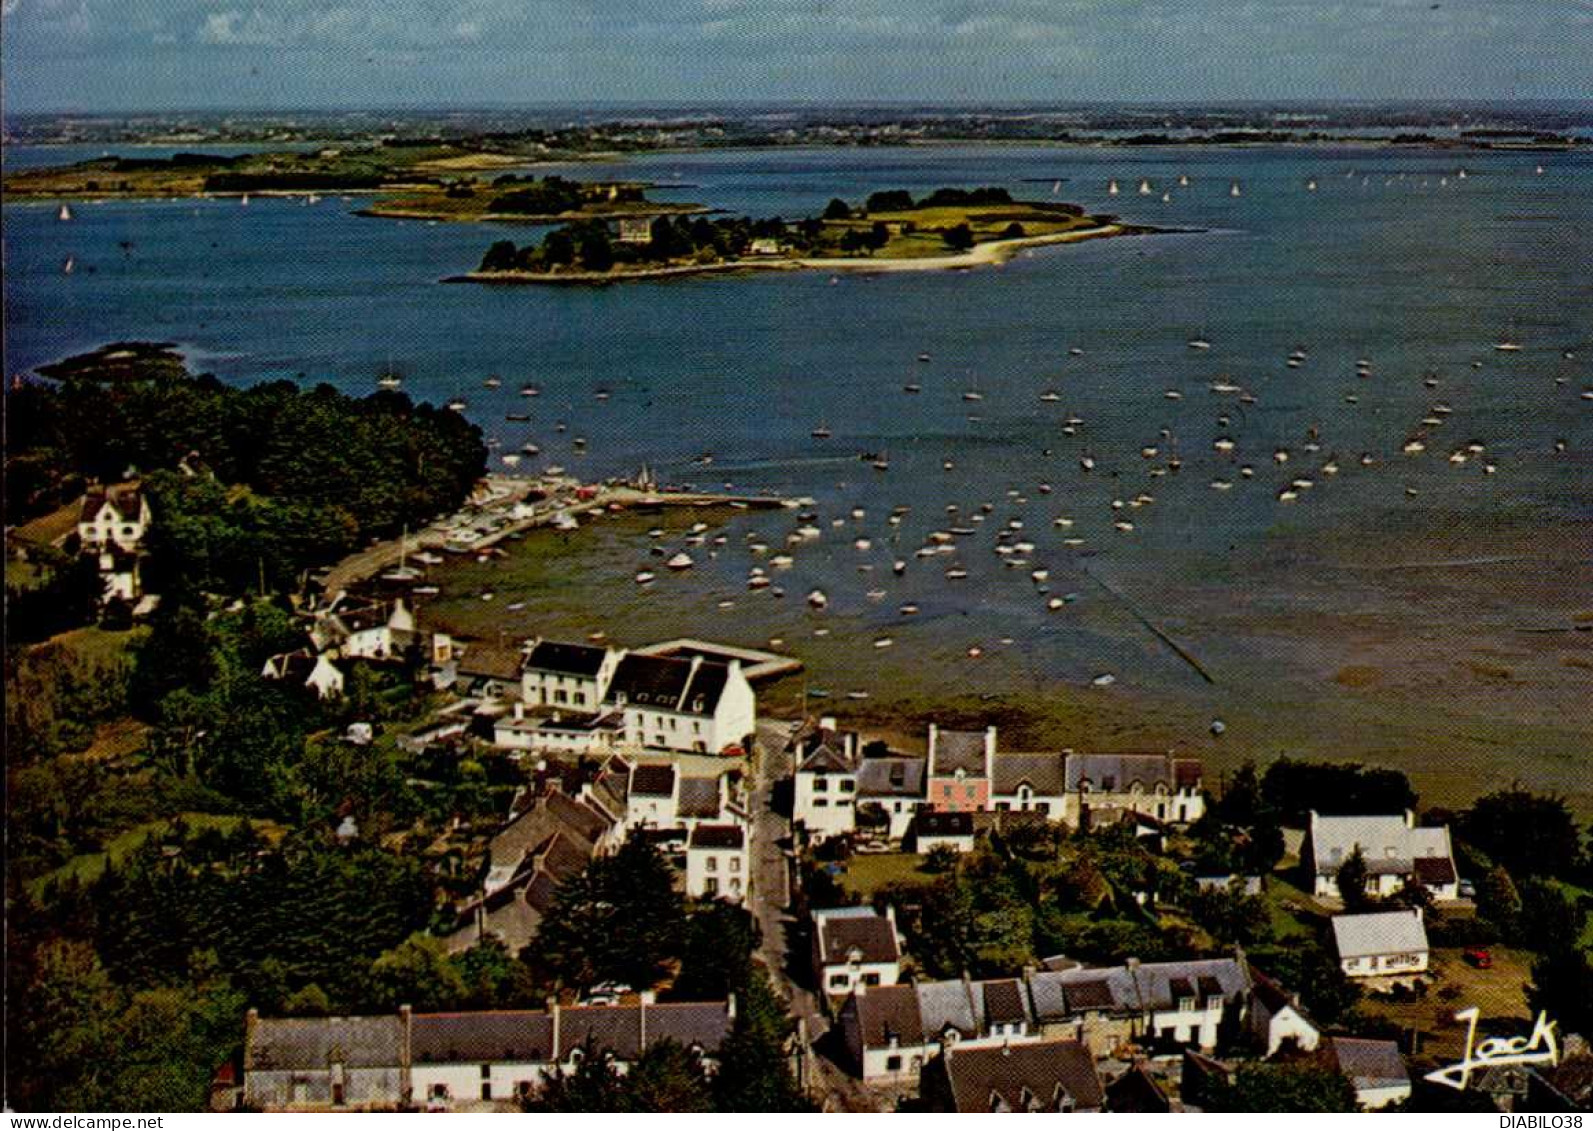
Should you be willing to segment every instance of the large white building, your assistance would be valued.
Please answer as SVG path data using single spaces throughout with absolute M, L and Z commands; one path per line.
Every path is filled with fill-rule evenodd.
M 1112 810 L 1124 810 L 1171 824 L 1194 823 L 1205 813 L 1201 760 L 1164 754 L 1069 754 L 1066 759 L 1066 805 L 1062 818 L 1075 827 L 1088 822 L 1090 815 Z
M 605 707 L 623 712 L 626 744 L 649 750 L 717 754 L 741 751 L 741 745 L 756 732 L 756 697 L 737 659 L 724 664 L 698 657 L 670 657 L 629 653 L 617 662 L 605 696 Z
M 1330 816 L 1311 812 L 1301 858 L 1310 862 L 1315 896 L 1339 900 L 1338 872 L 1358 850 L 1366 866 L 1367 894 L 1383 899 L 1410 884 L 1421 884 L 1435 900 L 1446 901 L 1459 899 L 1457 872 L 1447 826 L 1417 827 L 1413 813 L 1408 810 L 1400 815 Z
M 606 694 L 615 669 L 624 653 L 618 650 L 575 643 L 564 643 L 537 638 L 530 642 L 521 675 L 522 701 L 528 707 L 587 713 L 597 712 Z

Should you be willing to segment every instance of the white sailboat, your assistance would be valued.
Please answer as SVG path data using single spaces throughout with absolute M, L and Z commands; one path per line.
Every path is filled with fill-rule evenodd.
M 1152 194 L 1152 189 L 1148 180 L 1142 179 L 1139 184 L 1138 191 L 1140 195 L 1148 196 Z
M 1235 180 L 1230 185 L 1229 196 L 1236 198 L 1240 197 L 1242 194 L 1241 186 L 1239 181 Z
M 250 202 L 249 194 L 245 193 L 241 197 L 240 202 L 240 206 L 248 206 Z
M 60 208 L 58 215 L 59 221 L 64 222 L 70 221 L 74 218 L 68 204 L 63 203 Z
M 75 269 L 75 259 L 69 256 L 65 261 L 61 272 L 65 275 L 71 275 Z
M 1117 180 L 1110 180 L 1107 189 L 1108 195 L 1115 196 L 1119 194 L 1120 189 Z

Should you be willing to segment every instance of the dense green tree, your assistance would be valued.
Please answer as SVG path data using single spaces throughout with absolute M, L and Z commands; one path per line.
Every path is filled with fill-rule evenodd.
M 700 904 L 692 910 L 685 927 L 680 972 L 670 990 L 670 997 L 684 1001 L 705 1001 L 722 999 L 731 994 L 744 994 L 754 971 L 753 954 L 760 942 L 760 932 L 756 919 L 743 907 L 719 899 Z
M 975 242 L 975 237 L 970 226 L 966 223 L 960 223 L 952 227 L 945 229 L 942 234 L 944 242 L 953 250 L 963 251 L 972 248 Z
M 1358 1002 L 1360 990 L 1344 973 L 1334 954 L 1315 940 L 1306 941 L 1290 939 L 1287 944 L 1258 946 L 1250 952 L 1250 959 L 1258 966 L 1300 995 L 1305 1006 L 1320 1024 L 1331 1025 L 1337 1023 Z
M 852 212 L 850 206 L 844 201 L 838 198 L 832 198 L 827 205 L 823 213 L 823 219 L 830 221 L 850 219 Z
M 1593 1034 L 1593 965 L 1586 951 L 1578 947 L 1574 939 L 1550 942 L 1532 965 L 1532 982 L 1527 988 L 1528 1003 L 1534 1012 L 1543 1011 L 1557 1022 L 1562 1033 Z
M 562 883 L 535 946 L 538 963 L 565 985 L 584 988 L 606 981 L 617 981 L 640 989 L 652 987 L 680 952 L 685 924 L 683 903 L 674 889 L 673 871 L 654 845 L 635 835 L 614 854 L 594 860 L 581 875 Z
M 1354 764 L 1304 761 L 1283 757 L 1269 765 L 1261 781 L 1262 794 L 1267 804 L 1277 811 L 1281 821 L 1294 826 L 1304 825 L 1309 811 L 1339 814 L 1398 813 L 1415 808 L 1417 796 L 1407 777 L 1400 771 Z
M 1582 859 L 1582 836 L 1564 798 L 1535 794 L 1517 787 L 1489 794 L 1477 800 L 1460 821 L 1461 836 L 1515 876 L 1540 875 L 1573 877 Z
M 1344 1113 L 1357 1111 L 1355 1090 L 1347 1078 L 1334 1069 L 1311 1062 L 1303 1061 L 1292 1063 L 1251 1062 L 1240 1066 L 1230 1087 L 1224 1089 L 1221 1098 L 1211 1109 L 1235 1112 L 1295 1113 Z
M 1358 845 L 1339 867 L 1335 878 L 1340 896 L 1347 911 L 1356 912 L 1368 910 L 1374 902 L 1367 889 L 1369 874 L 1365 858 Z
M 487 272 L 512 270 L 516 265 L 516 248 L 513 242 L 508 240 L 500 240 L 493 243 L 483 257 L 479 270 Z
M 812 1107 L 802 1094 L 791 1071 L 790 1047 L 793 1025 L 783 1003 L 770 986 L 766 975 L 758 970 L 751 979 L 744 994 L 737 998 L 737 1018 L 719 1053 L 719 1069 L 713 1079 L 713 1099 L 720 1112 L 809 1111 Z
M 370 966 L 368 998 L 372 1007 L 387 1012 L 407 1003 L 419 1012 L 451 1011 L 461 1005 L 466 993 L 466 982 L 451 958 L 442 939 L 423 933 L 415 933 L 398 945 L 377 957 Z

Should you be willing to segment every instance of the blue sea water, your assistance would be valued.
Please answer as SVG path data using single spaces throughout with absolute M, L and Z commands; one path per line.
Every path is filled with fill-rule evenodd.
M 1013 670 L 1080 682 L 1103 670 L 1161 689 L 1201 681 L 1093 584 L 1102 578 L 1227 673 L 1315 676 L 1350 658 L 1342 617 L 1430 617 L 1449 632 L 1501 633 L 1587 605 L 1593 488 L 1593 300 L 1593 159 L 1589 155 L 1301 148 L 1119 150 L 994 146 L 660 154 L 559 170 L 569 176 L 647 178 L 659 199 L 700 201 L 731 212 L 799 217 L 879 189 L 992 184 L 1183 232 L 1033 250 L 999 269 L 832 278 L 824 272 L 700 278 L 599 288 L 483 287 L 439 282 L 473 266 L 492 239 L 535 239 L 539 228 L 382 221 L 351 215 L 358 202 L 269 199 L 83 204 L 65 224 L 44 205 L 5 206 L 6 367 L 11 374 L 112 339 L 169 339 L 228 382 L 289 376 L 365 392 L 383 366 L 396 365 L 416 398 L 465 397 L 469 414 L 509 452 L 534 439 L 547 462 L 594 479 L 652 465 L 667 481 L 814 496 L 827 537 L 783 576 L 787 605 L 757 604 L 742 589 L 750 559 L 736 547 L 752 526 L 778 542 L 792 523 L 751 516 L 731 526 L 729 548 L 670 585 L 700 601 L 735 593 L 739 605 L 722 634 L 755 639 L 802 630 L 799 595 L 819 586 L 859 630 L 943 656 L 1009 636 L 1022 655 Z M 1486 579 L 1418 597 L 1366 573 L 1403 556 L 1454 556 L 1472 542 L 1571 565 L 1523 567 L 1540 585 Z M 1278 615 L 1335 624 L 1333 642 L 1233 625 L 1225 612 L 1249 602 Z M 928 531 L 969 524 L 984 503 L 991 509 L 955 556 L 971 577 L 948 584 L 950 557 L 914 558 Z M 1007 570 L 993 550 L 997 527 L 1037 544 L 1027 567 Z M 1576 688 L 1556 683 L 1522 711 L 1561 717 Z M 1047 567 L 1050 591 L 1083 595 L 1059 618 L 1028 576 Z M 612 566 L 618 586 L 646 559 L 641 547 Z M 1209 390 L 1220 380 L 1243 386 L 1255 403 Z M 1277 498 L 1298 477 L 1312 480 L 1291 503 Z M 1457 465 L 1447 457 L 1471 442 L 1485 450 Z M 862 452 L 888 455 L 885 473 L 856 458 Z M 921 620 L 901 622 L 900 602 L 920 604 Z M 884 517 L 898 506 L 911 509 L 896 529 Z

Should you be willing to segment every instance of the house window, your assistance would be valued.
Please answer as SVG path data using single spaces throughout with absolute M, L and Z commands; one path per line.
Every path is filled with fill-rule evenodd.
M 1050 811 L 1050 806 L 1049 802 L 1041 801 L 1034 804 L 1035 811 L 1044 815 L 1048 815 Z
M 845 973 L 837 973 L 830 976 L 828 985 L 832 988 L 845 988 L 849 983 L 849 976 Z
M 892 1055 L 887 1057 L 886 1062 L 886 1067 L 887 1071 L 894 1072 L 900 1071 L 902 1067 L 902 1057 L 899 1055 Z
M 718 892 L 718 880 L 714 877 L 708 877 L 705 881 L 705 893 L 709 896 L 716 896 Z
M 947 799 L 951 798 L 953 794 L 953 787 L 949 784 L 943 784 L 941 788 L 942 796 Z
M 730 891 L 732 895 L 740 896 L 742 889 L 740 878 L 732 878 L 730 881 Z
M 575 705 L 584 706 L 586 702 L 586 696 L 584 692 L 577 691 L 572 693 L 572 700 Z
M 881 984 L 881 975 L 875 971 L 863 974 L 862 978 L 863 984 L 867 986 L 877 986 Z
M 854 791 L 856 787 L 855 781 L 843 778 L 839 782 L 839 788 L 841 792 L 849 793 Z
M 711 855 L 706 857 L 705 870 L 709 872 L 713 872 L 717 871 L 717 857 Z
M 554 698 L 557 703 L 563 704 L 567 702 L 567 693 L 561 689 L 554 692 Z
M 492 1098 L 492 1082 L 484 1080 L 480 1086 L 480 1098 L 484 1101 L 490 1101 Z
M 971 785 L 964 788 L 964 795 L 966 799 L 971 800 L 975 799 L 977 795 L 977 788 Z
M 828 783 L 826 778 L 821 775 L 814 778 L 812 787 L 814 792 L 827 792 L 828 788 Z
M 729 871 L 733 873 L 738 873 L 741 869 L 741 858 L 738 856 L 732 856 L 729 860 Z
M 996 802 L 996 810 L 1000 812 L 1006 812 L 1010 810 L 1010 805 L 1006 802 Z
M 484 1080 L 490 1079 L 491 1072 L 491 1068 L 490 1064 L 481 1064 L 479 1068 L 479 1074 L 481 1079 Z

